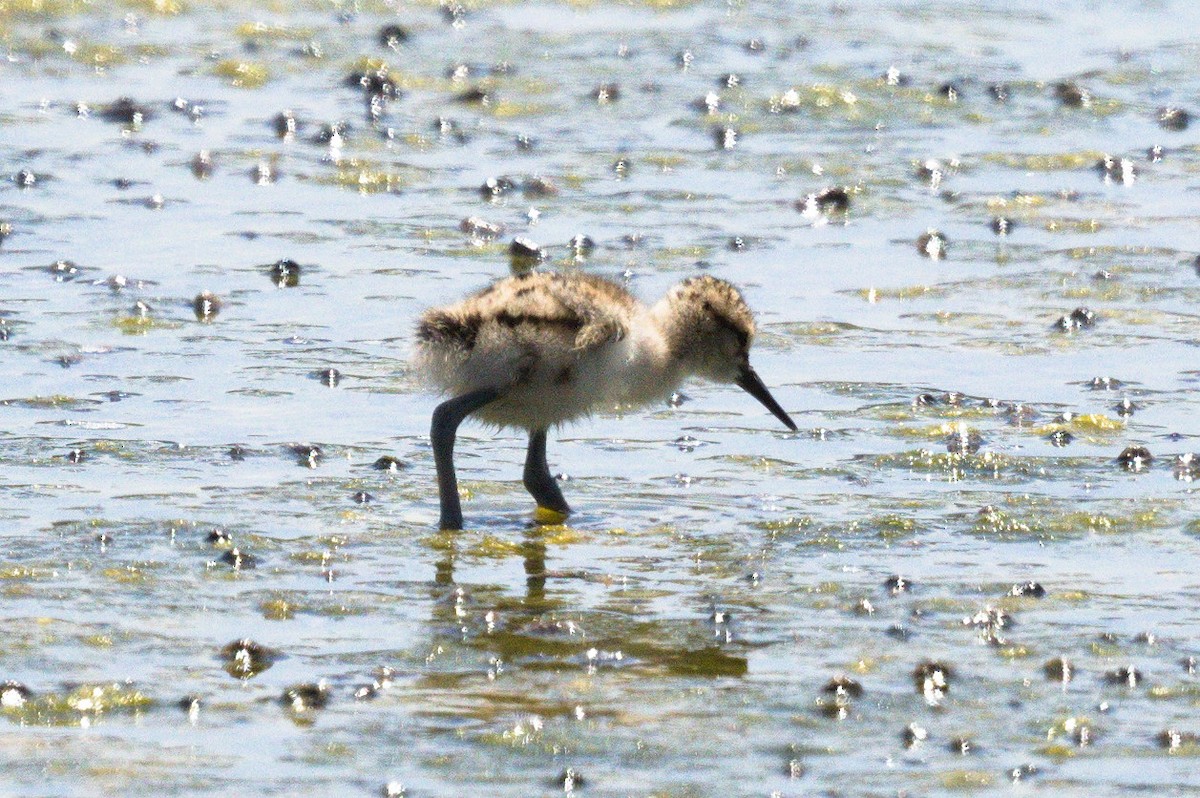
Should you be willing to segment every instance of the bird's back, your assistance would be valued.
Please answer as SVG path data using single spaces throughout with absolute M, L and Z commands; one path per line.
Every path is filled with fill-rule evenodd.
M 552 425 L 585 414 L 603 400 L 616 362 L 622 357 L 618 349 L 645 308 L 619 284 L 591 275 L 534 272 L 501 280 L 456 304 L 426 311 L 417 326 L 417 366 L 426 379 L 452 396 L 490 387 L 502 392 L 502 398 L 478 413 L 479 417 L 497 424 L 531 427 Z

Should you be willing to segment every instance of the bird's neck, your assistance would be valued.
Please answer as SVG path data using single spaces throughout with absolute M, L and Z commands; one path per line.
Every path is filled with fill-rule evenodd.
M 659 304 L 647 311 L 643 323 L 631 325 L 629 337 L 624 343 L 628 346 L 625 365 L 627 402 L 633 405 L 650 404 L 670 395 L 688 374 L 684 364 L 676 357 L 669 337 L 670 325 Z
M 671 376 L 672 384 L 677 386 L 682 380 L 698 372 L 693 357 L 696 350 L 696 325 L 691 324 L 692 316 L 686 307 L 681 307 L 667 297 L 655 304 L 650 310 L 650 317 L 662 343 L 664 361 L 661 365 L 664 376 Z

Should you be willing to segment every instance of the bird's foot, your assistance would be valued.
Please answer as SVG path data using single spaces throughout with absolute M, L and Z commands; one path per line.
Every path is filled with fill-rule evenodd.
M 550 525 L 555 525 L 564 523 L 569 515 L 569 510 L 558 510 L 538 505 L 535 509 L 533 516 L 534 521 L 539 524 Z

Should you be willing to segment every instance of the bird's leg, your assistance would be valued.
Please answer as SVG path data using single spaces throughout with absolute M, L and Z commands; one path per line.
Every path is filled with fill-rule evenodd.
M 523 477 L 524 485 L 540 507 L 566 515 L 570 513 L 570 509 L 549 469 L 546 458 L 547 433 L 545 429 L 531 431 Z
M 434 452 L 440 498 L 440 530 L 461 530 L 463 523 L 460 501 L 453 459 L 453 452 L 457 429 L 466 416 L 493 401 L 500 395 L 495 389 L 481 389 L 450 399 L 438 405 L 433 414 L 431 428 L 431 441 Z

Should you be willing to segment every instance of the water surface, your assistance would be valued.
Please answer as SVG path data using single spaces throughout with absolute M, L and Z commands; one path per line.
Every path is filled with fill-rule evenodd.
M 248 10 L 216 1 L 85 3 L 0 4 L 1 61 L 0 355 L 7 377 L 0 401 L 0 585 L 8 612 L 0 678 L 17 681 L 0 712 L 3 768 L 13 792 L 32 795 L 189 794 L 409 794 L 660 796 L 1195 792 L 1197 615 L 1200 563 L 1192 466 L 1175 459 L 1197 448 L 1197 138 L 1159 123 L 1165 106 L 1196 112 L 1199 12 L 1189 3 L 795 3 L 467 4 L 463 14 L 428 4 L 285 2 Z M 702 270 L 737 282 L 758 314 L 757 368 L 802 429 L 790 434 L 737 388 L 687 384 L 682 405 L 595 417 L 553 437 L 549 457 L 576 512 L 568 526 L 534 526 L 521 481 L 522 436 L 464 426 L 458 453 L 468 531 L 441 535 L 426 431 L 436 399 L 406 370 L 416 315 L 509 273 L 508 242 L 521 235 L 546 247 L 548 266 L 623 279 L 647 301 Z M 223 646 L 247 637 L 281 655 L 255 676 L 228 674 Z M 400 93 L 371 116 L 349 73 L 386 65 Z M 849 212 L 798 212 L 796 202 L 831 186 L 849 192 Z M 326 706 L 306 709 L 284 691 L 324 682 Z M 473 215 L 505 228 L 495 240 L 472 239 L 459 224 Z M 944 259 L 925 258 L 916 241 L 933 229 L 948 241 Z M 123 96 L 145 111 L 140 122 L 103 118 Z M 300 265 L 298 285 L 279 286 L 271 265 L 289 258 Z M 192 303 L 205 290 L 220 298 L 219 314 L 201 322 Z M 507 175 L 519 189 L 487 200 L 479 187 Z M 1155 458 L 1143 471 L 1117 462 L 1136 445 Z M 213 531 L 223 530 L 244 557 L 238 570 Z M 1063 331 L 1078 307 L 1095 313 L 1094 324 Z M 280 138 L 274 118 L 290 109 L 298 129 Z M 378 41 L 387 23 L 410 34 L 392 47 Z M 566 243 L 578 233 L 597 242 L 582 258 Z M 393 473 L 371 467 L 384 454 L 405 464 Z M 1109 180 L 1095 167 L 1107 154 L 1119 163 Z M 995 216 L 1015 223 L 1006 237 L 991 231 Z M 949 689 L 924 681 L 949 667 Z M 556 193 L 519 190 L 537 177 Z

